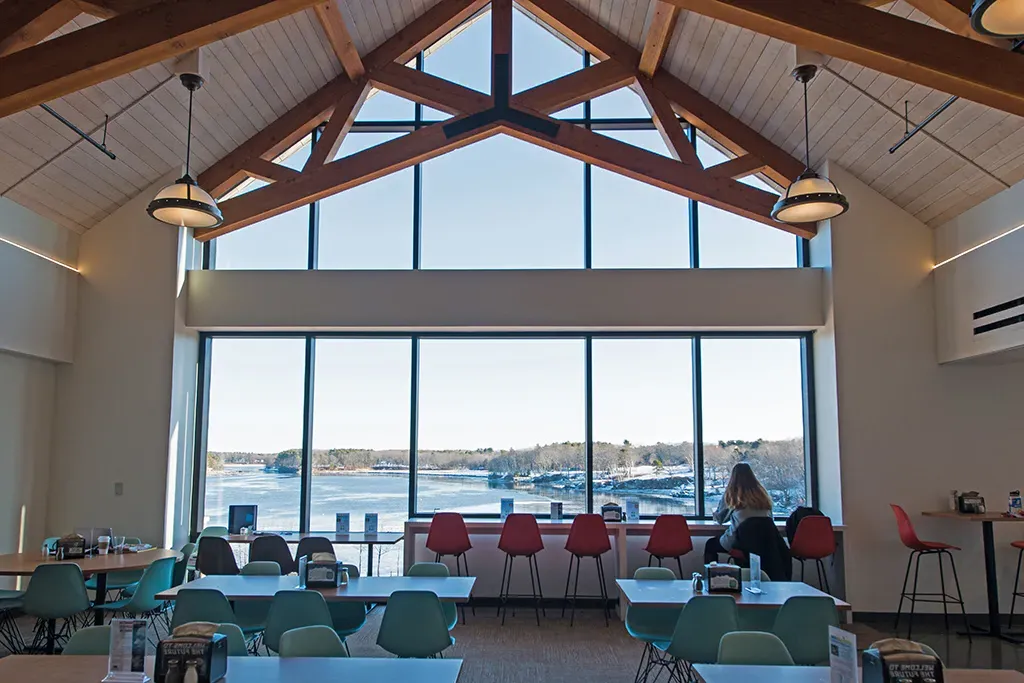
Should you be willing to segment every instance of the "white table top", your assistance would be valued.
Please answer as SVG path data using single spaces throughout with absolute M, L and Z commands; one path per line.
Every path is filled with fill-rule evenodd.
M 393 592 L 401 590 L 420 590 L 434 592 L 442 602 L 465 602 L 469 600 L 476 577 L 412 577 L 396 576 L 392 577 L 362 577 L 350 580 L 347 586 L 318 590 L 328 602 L 342 602 L 347 601 L 385 603 Z M 160 593 L 156 597 L 161 600 L 173 600 L 179 590 L 194 589 L 211 589 L 221 591 L 230 601 L 271 599 L 279 590 L 293 590 L 298 588 L 298 577 L 294 575 L 282 576 L 240 576 L 206 576 Z
M 694 666 L 699 681 L 703 683 L 749 683 L 754 682 L 789 683 L 830 683 L 829 667 L 768 666 L 711 665 L 698 664 Z M 1011 670 L 947 669 L 943 672 L 945 683 L 1024 683 L 1024 674 Z
M 617 579 L 616 583 L 629 604 L 648 607 L 678 607 L 686 604 L 695 595 L 690 579 L 673 581 L 651 580 Z M 788 598 L 796 596 L 820 596 L 833 597 L 838 610 L 851 610 L 851 605 L 802 582 L 761 582 L 762 594 L 754 594 L 746 590 L 741 593 L 716 593 L 712 595 L 729 595 L 735 598 L 739 608 L 777 608 L 782 606 Z M 698 595 L 710 595 L 706 592 Z
M 457 683 L 461 669 L 461 659 L 330 658 L 230 657 L 228 663 L 228 671 L 223 683 L 293 683 L 297 681 L 371 681 L 375 683 Z M 50 683 L 97 683 L 107 674 L 107 656 L 10 656 L 0 659 L 0 679 L 6 683 L 24 683 L 39 681 Z M 147 657 L 147 670 L 151 676 L 155 658 Z

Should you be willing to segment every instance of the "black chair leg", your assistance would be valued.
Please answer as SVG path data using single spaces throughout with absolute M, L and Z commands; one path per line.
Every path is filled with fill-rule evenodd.
M 582 558 L 579 556 L 575 556 L 576 560 L 576 575 L 574 585 L 574 591 L 572 600 L 570 627 L 574 627 L 574 619 L 575 609 L 578 593 L 578 585 Z
M 468 577 L 471 576 L 468 567 L 468 558 L 464 552 L 461 556 L 464 567 L 465 573 L 464 575 Z M 475 603 L 471 596 L 469 603 L 472 613 L 475 617 Z M 460 556 L 456 556 L 456 560 L 457 572 L 458 574 L 458 561 Z M 465 611 L 463 608 L 463 624 L 465 624 Z M 461 572 L 459 575 L 462 576 Z
M 56 619 L 49 619 L 46 623 L 47 638 L 46 645 L 46 654 L 54 655 L 56 640 Z
M 964 603 L 962 599 L 962 595 L 956 570 L 953 555 L 947 551 L 944 551 L 949 557 L 950 562 L 955 584 L 957 591 L 957 598 L 960 604 L 964 620 L 965 630 L 969 643 L 972 643 L 971 628 L 967 617 Z
M 1024 548 L 1018 552 L 1018 562 L 1015 577 L 1015 581 L 1013 589 L 1009 619 L 1008 625 L 1008 629 L 1012 629 L 1012 623 L 1014 615 L 1015 603 L 1017 596 L 1018 598 L 1020 573 L 1022 564 L 1022 558 L 1024 558 Z
M 537 624 L 540 627 L 540 609 L 539 611 L 540 602 L 537 593 L 534 576 L 534 566 L 533 562 L 535 558 L 534 554 L 527 557 L 528 568 L 530 573 L 531 585 L 531 590 L 533 594 L 535 613 Z
M 601 600 L 606 623 L 606 628 L 609 624 L 609 614 L 607 588 L 605 582 L 605 575 L 603 569 L 602 557 L 599 555 L 595 557 L 597 566 Z
M 907 638 L 908 640 L 912 638 L 912 627 L 916 608 L 918 580 L 919 576 L 920 561 L 922 553 L 918 553 L 915 565 L 915 574 L 913 587 L 913 591 L 910 597 L 911 605 Z
M 510 557 L 507 553 L 503 566 L 503 571 L 499 593 L 499 602 L 496 616 L 502 616 L 502 609 L 507 599 L 506 578 L 509 572 L 509 563 Z
M 572 569 L 573 561 L 575 557 L 574 555 L 570 555 L 570 562 L 568 568 L 567 579 L 565 587 L 563 603 L 563 607 L 561 617 L 564 618 L 565 610 L 568 603 L 568 598 L 569 596 L 568 591 L 571 580 L 572 573 Z
M 508 607 L 507 603 L 510 590 L 514 560 L 514 556 L 509 556 L 509 567 L 507 584 L 505 587 L 504 599 L 502 601 L 502 625 L 505 625 L 505 619 L 507 615 Z M 513 607 L 513 616 L 515 616 L 515 612 Z
M 676 556 L 679 573 L 679 578 L 683 580 L 683 571 L 681 563 L 681 556 Z
M 912 565 L 915 552 L 912 551 L 908 559 L 904 582 L 901 590 L 901 594 L 895 622 L 893 630 L 898 633 L 903 601 L 906 596 L 906 591 L 911 565 Z M 803 562 L 801 562 L 802 566 L 802 572 L 801 579 L 803 582 Z
M 543 593 L 540 574 L 539 570 L 539 566 L 536 555 L 531 556 L 536 576 L 537 586 L 542 615 L 546 618 L 546 611 L 543 602 Z
M 944 626 L 947 634 L 950 632 L 947 599 L 945 586 L 943 562 L 943 553 L 941 552 L 937 554 L 939 566 L 940 584 L 940 589 L 942 593 L 942 601 L 944 621 Z
M 648 565 L 646 566 L 650 567 L 654 558 L 654 556 L 653 555 L 649 555 Z
M 823 581 L 825 592 L 831 595 L 831 592 L 828 580 L 827 569 L 824 564 L 822 559 L 817 559 L 816 562 L 818 563 Z

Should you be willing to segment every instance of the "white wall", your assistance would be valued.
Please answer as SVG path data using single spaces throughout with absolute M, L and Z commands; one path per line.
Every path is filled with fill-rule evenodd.
M 823 324 L 823 304 L 819 269 L 788 269 L 452 271 L 193 271 L 188 277 L 188 325 L 200 329 L 349 329 L 491 329 L 576 329 L 809 329 Z
M 50 485 L 48 529 L 55 534 L 82 525 L 104 525 L 154 543 L 164 543 L 170 537 L 180 537 L 167 515 L 178 507 L 167 491 L 182 473 L 184 465 L 169 465 L 169 451 L 180 453 L 188 437 L 181 426 L 181 402 L 188 400 L 188 341 L 196 338 L 175 328 L 180 315 L 179 230 L 150 219 L 145 212 L 146 203 L 159 188 L 159 184 L 143 192 L 86 233 L 81 240 L 79 259 L 82 275 L 78 299 L 79 321 L 75 343 L 75 364 L 59 368 L 57 375 L 57 411 Z M 115 495 L 115 482 L 123 482 L 123 495 Z
M 964 547 L 956 558 L 969 612 L 985 611 L 980 525 L 923 519 L 919 511 L 946 508 L 949 489 L 977 489 L 989 499 L 992 509 L 1000 509 L 1009 489 L 1024 486 L 1024 460 L 1020 456 L 1021 428 L 1020 407 L 1024 402 L 1024 363 L 999 366 L 938 364 L 936 355 L 932 230 L 836 166 L 829 174 L 849 197 L 851 209 L 812 242 L 812 262 L 829 270 L 835 329 L 816 341 L 818 385 L 836 382 L 836 432 L 823 439 L 819 422 L 819 448 L 839 451 L 820 455 L 839 459 L 843 521 L 847 526 L 845 552 L 848 599 L 859 612 L 895 612 L 907 554 L 898 539 L 890 503 L 899 503 L 915 518 L 921 537 L 946 541 Z M 1008 608 L 1016 557 L 1007 543 L 1020 532 L 1007 527 L 996 531 L 1003 607 Z M 834 380 L 820 376 L 830 370 L 823 358 L 834 353 Z M 922 576 L 936 579 L 927 585 L 937 587 L 936 571 L 922 569 Z

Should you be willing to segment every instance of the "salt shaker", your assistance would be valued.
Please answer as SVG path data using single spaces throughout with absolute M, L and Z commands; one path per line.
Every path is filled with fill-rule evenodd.
M 693 592 L 698 593 L 703 592 L 704 583 L 704 579 L 702 574 L 698 572 L 694 572 L 692 575 L 692 580 Z

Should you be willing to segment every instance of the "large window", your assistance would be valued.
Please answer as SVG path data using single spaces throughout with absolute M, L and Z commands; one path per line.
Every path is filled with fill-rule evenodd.
M 672 513 L 709 517 L 721 497 L 733 464 L 748 461 L 772 495 L 777 517 L 810 500 L 805 400 L 807 336 L 743 335 L 525 335 L 426 334 L 414 336 L 206 337 L 210 381 L 205 388 L 206 451 L 205 524 L 225 523 L 228 504 L 257 503 L 263 529 L 331 531 L 336 512 L 350 512 L 352 529 L 360 530 L 365 512 L 378 512 L 381 529 L 400 530 L 406 517 L 450 509 L 469 515 L 498 516 L 501 498 L 513 498 L 517 510 L 547 515 L 552 501 L 560 501 L 567 516 L 636 498 L 643 516 Z M 382 572 L 399 571 L 401 549 L 390 548 L 379 559 Z

